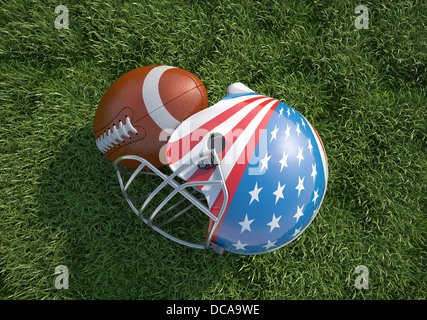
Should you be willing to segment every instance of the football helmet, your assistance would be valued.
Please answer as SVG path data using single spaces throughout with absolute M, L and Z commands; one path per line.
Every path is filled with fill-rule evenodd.
M 319 135 L 303 115 L 283 102 L 255 92 L 239 82 L 227 87 L 227 95 L 213 106 L 198 112 L 185 120 L 172 132 L 164 152 L 172 173 L 166 174 L 142 158 L 132 155 L 120 157 L 114 162 L 122 192 L 135 213 L 152 228 L 176 242 L 195 248 L 210 248 L 221 254 L 224 250 L 240 254 L 257 254 L 275 250 L 295 240 L 313 220 L 319 210 L 326 191 L 328 176 L 327 156 Z M 161 228 L 183 214 L 188 207 L 161 223 L 156 223 L 156 219 L 170 210 L 163 208 L 178 194 L 200 210 L 209 218 L 206 238 L 202 245 L 182 240 Z M 134 203 L 137 198 L 129 196 L 128 189 L 137 175 L 149 173 L 159 176 L 163 180 L 153 191 L 139 198 L 144 201 L 140 208 Z M 166 186 L 173 186 L 172 190 L 151 213 L 147 206 Z M 129 159 L 139 161 L 140 165 L 134 172 L 126 172 L 120 166 L 120 162 Z M 123 178 L 124 173 L 129 173 L 130 177 L 126 182 Z

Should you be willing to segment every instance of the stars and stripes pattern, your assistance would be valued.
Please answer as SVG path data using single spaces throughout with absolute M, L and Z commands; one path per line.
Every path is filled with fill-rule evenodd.
M 326 190 L 327 178 L 327 164 L 326 155 L 319 137 L 313 127 L 300 113 L 283 103 L 279 103 L 266 127 L 260 140 L 267 146 L 258 145 L 240 181 L 239 185 L 229 206 L 217 238 L 216 243 L 233 252 L 244 254 L 255 254 L 274 250 L 296 239 L 311 222 L 316 215 L 322 202 Z
M 207 140 L 212 133 L 221 134 L 225 140 L 225 149 L 218 155 L 221 161 L 221 166 L 231 199 L 237 186 L 238 179 L 235 177 L 241 177 L 265 127 L 279 102 L 279 101 L 266 96 L 253 93 L 249 94 L 233 94 L 227 96 L 213 106 L 198 113 L 186 120 L 175 131 L 169 141 L 167 148 L 167 155 L 169 164 L 172 170 L 176 170 L 183 164 L 197 161 L 198 155 L 209 152 Z M 190 181 L 218 180 L 219 176 L 215 168 L 202 170 L 194 166 L 184 171 L 179 176 L 185 180 Z M 219 186 L 205 186 L 200 189 L 205 193 L 211 211 L 219 210 L 223 201 L 223 195 Z
M 326 190 L 327 176 L 327 166 L 326 155 L 319 137 L 309 122 L 296 110 L 277 100 L 254 93 L 228 95 L 215 105 L 205 110 L 202 116 L 197 114 L 184 122 L 171 137 L 168 144 L 167 154 L 172 171 L 207 149 L 206 137 L 214 132 L 223 135 L 225 139 L 225 149 L 218 155 L 229 195 L 226 211 L 217 227 L 212 240 L 229 251 L 244 254 L 255 254 L 274 250 L 295 239 L 308 225 L 316 215 Z M 204 186 L 200 189 L 205 195 L 211 212 L 216 215 L 225 199 L 219 186 Z M 216 167 L 203 170 L 194 167 L 181 173 L 181 178 L 190 181 L 199 181 L 219 179 Z M 185 128 L 186 122 L 191 127 Z M 209 228 L 213 225 L 212 219 Z

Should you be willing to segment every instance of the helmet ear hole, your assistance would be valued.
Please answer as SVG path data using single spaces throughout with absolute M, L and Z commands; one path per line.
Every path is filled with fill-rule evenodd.
M 226 143 L 225 137 L 222 134 L 218 133 L 212 133 L 209 137 L 207 141 L 209 150 L 215 150 L 217 154 L 219 154 L 225 149 Z

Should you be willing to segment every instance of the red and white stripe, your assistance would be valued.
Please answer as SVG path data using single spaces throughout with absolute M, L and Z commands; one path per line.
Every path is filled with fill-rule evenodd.
M 246 116 L 248 112 L 258 105 L 261 99 L 265 100 L 269 98 L 261 95 L 247 97 L 245 96 L 228 100 L 222 100 L 213 106 L 193 115 L 182 123 L 173 133 L 169 140 L 167 148 L 167 155 L 169 163 L 173 168 L 178 165 L 189 163 L 191 157 L 200 151 L 205 147 L 211 132 L 224 134 L 232 130 L 235 125 L 236 121 Z M 223 132 L 218 131 L 220 128 Z
M 224 136 L 226 143 L 225 148 L 219 155 L 221 167 L 229 196 L 227 207 L 231 201 L 243 174 L 265 128 L 279 102 L 280 101 L 261 95 L 250 95 L 231 99 L 222 100 L 213 106 L 192 116 L 181 124 L 172 135 L 168 143 L 167 154 L 172 171 L 178 169 L 180 165 L 187 163 L 192 160 L 197 162 L 197 158 L 200 152 L 208 152 L 208 140 L 212 133 L 219 133 Z M 191 169 L 185 171 L 179 176 L 187 181 L 209 181 L 219 179 L 219 174 L 216 167 L 209 169 L 200 169 L 196 165 Z M 224 197 L 220 186 L 205 185 L 201 186 L 201 190 L 205 195 L 211 212 L 216 216 L 220 210 Z M 216 231 L 215 237 L 220 228 L 220 224 Z
M 240 129 L 242 124 L 246 126 L 244 130 L 237 133 L 236 135 L 232 134 L 225 135 L 226 141 L 226 147 L 224 151 L 220 156 L 221 160 L 221 166 L 228 190 L 230 202 L 237 187 L 237 184 L 246 169 L 247 165 L 268 121 L 267 120 L 263 126 L 262 125 L 273 106 L 277 105 L 278 101 L 273 99 L 268 99 L 259 105 L 257 109 L 253 111 L 257 113 L 249 116 L 238 124 L 235 128 Z M 213 186 L 204 186 L 202 189 L 207 196 L 208 200 L 214 203 L 220 192 L 220 188 Z M 218 178 L 212 175 L 208 180 L 212 180 Z M 233 141 L 235 137 L 237 137 L 234 142 Z

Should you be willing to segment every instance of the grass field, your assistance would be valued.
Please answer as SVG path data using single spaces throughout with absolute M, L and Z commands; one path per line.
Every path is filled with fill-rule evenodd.
M 426 8 L 422 1 L 321 1 L 164 1 L 31 1 L 0 1 L 0 299 L 427 299 L 426 264 L 426 71 L 427 55 Z M 130 209 L 121 195 L 113 166 L 95 146 L 92 130 L 93 117 L 101 97 L 115 79 L 133 68 L 155 64 L 173 65 L 195 73 L 206 85 L 210 106 L 222 98 L 228 85 L 239 80 L 260 93 L 279 99 L 300 111 L 315 126 L 323 141 L 329 160 L 329 184 L 323 205 L 313 223 L 296 241 L 273 253 L 256 256 L 242 256 L 229 253 L 219 256 L 212 252 L 180 246 L 149 229 Z M 54 285 L 57 265 L 66 265 L 70 272 L 69 289 L 57 290 Z M 369 29 L 356 29 L 354 9 L 361 3 L 369 8 Z M 69 10 L 69 29 L 55 29 L 55 6 L 65 4 Z M 355 269 L 359 264 L 369 268 L 369 289 L 355 289 Z

